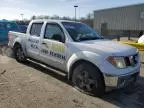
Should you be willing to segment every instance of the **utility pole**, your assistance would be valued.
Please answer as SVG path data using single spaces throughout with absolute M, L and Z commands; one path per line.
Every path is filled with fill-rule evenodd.
M 23 13 L 20 14 L 21 16 L 23 22 L 23 18 L 24 14 Z
M 79 5 L 74 5 L 75 11 L 75 22 L 77 20 L 76 15 L 76 9 L 78 6 Z

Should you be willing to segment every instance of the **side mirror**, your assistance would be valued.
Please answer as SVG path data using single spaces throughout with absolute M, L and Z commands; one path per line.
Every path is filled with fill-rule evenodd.
M 62 36 L 59 34 L 54 34 L 51 39 L 61 42 L 65 43 L 64 42 L 63 36 Z

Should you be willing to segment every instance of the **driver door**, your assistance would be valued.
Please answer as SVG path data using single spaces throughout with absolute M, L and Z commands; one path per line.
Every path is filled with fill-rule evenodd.
M 55 23 L 47 23 L 45 29 L 44 37 L 43 38 L 41 43 L 41 47 L 40 56 L 43 62 L 51 66 L 55 67 L 59 69 L 64 70 L 65 67 L 64 63 L 65 65 L 66 59 L 66 47 L 64 41 L 65 38 L 64 33 L 62 29 L 59 24 Z M 63 42 L 60 41 L 53 38 L 55 36 L 61 36 L 63 39 L 62 38 Z M 58 37 L 57 39 L 59 39 Z

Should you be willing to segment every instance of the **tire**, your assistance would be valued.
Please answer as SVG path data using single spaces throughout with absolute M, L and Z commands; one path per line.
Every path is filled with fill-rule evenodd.
M 16 45 L 14 48 L 14 55 L 16 60 L 21 63 L 25 63 L 26 61 L 26 57 L 21 46 L 20 45 Z
M 79 90 L 87 94 L 93 95 L 97 97 L 100 97 L 104 95 L 105 91 L 105 86 L 104 79 L 102 73 L 99 71 L 100 70 L 91 64 L 86 62 L 84 63 L 83 63 L 77 66 L 73 71 L 72 81 L 75 87 Z

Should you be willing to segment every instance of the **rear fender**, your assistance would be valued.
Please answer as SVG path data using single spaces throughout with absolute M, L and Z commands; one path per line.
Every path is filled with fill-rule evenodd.
M 25 55 L 27 55 L 25 42 L 24 41 L 23 42 L 21 38 L 17 37 L 14 41 L 13 45 L 13 49 L 14 47 L 17 43 L 20 44 L 23 50 Z

